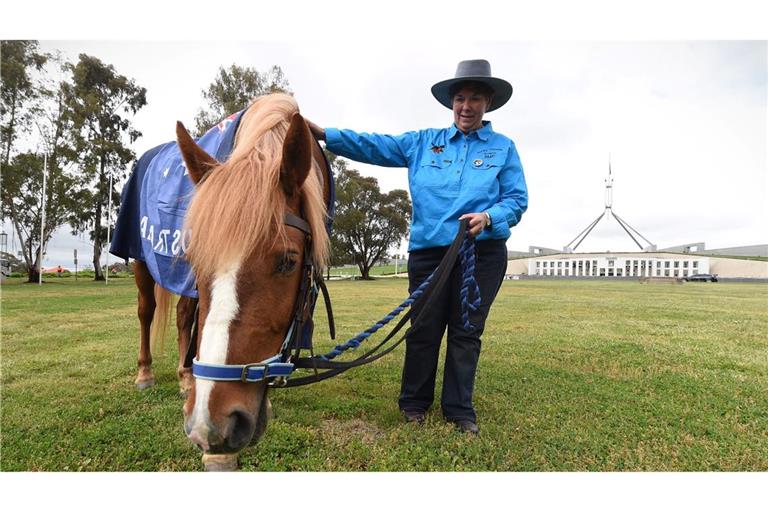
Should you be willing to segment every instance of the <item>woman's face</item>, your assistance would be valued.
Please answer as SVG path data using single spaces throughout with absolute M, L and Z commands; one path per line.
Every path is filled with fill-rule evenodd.
M 466 134 L 482 127 L 482 120 L 488 106 L 488 100 L 486 96 L 469 87 L 463 87 L 453 96 L 453 105 L 454 121 L 458 129 Z

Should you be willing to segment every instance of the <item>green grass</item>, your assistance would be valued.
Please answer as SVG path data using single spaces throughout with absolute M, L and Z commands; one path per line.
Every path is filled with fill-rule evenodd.
M 474 396 L 482 433 L 475 438 L 462 435 L 441 419 L 438 402 L 422 427 L 402 423 L 397 406 L 403 347 L 373 364 L 311 386 L 271 392 L 276 417 L 259 443 L 240 454 L 242 470 L 268 471 L 768 471 L 768 286 L 760 284 L 702 283 L 644 285 L 622 281 L 505 281 L 492 311 L 485 334 Z M 156 388 L 140 393 L 133 386 L 138 348 L 138 324 L 135 313 L 136 290 L 129 278 L 102 283 L 55 277 L 42 287 L 11 280 L 2 286 L 2 471 L 201 471 L 200 454 L 182 434 L 181 399 L 177 396 L 175 342 L 155 358 Z M 329 282 L 340 340 L 349 338 L 388 312 L 407 295 L 405 279 Z M 322 308 L 318 305 L 316 335 L 319 350 L 330 348 Z

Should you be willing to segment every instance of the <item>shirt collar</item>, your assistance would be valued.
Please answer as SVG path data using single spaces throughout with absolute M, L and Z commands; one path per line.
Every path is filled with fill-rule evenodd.
M 480 129 L 470 133 L 469 136 L 470 136 L 474 133 L 479 139 L 483 141 L 487 141 L 493 133 L 492 125 L 490 121 L 482 121 L 483 125 Z M 451 140 L 458 134 L 462 133 L 456 126 L 454 122 L 448 130 L 448 139 Z

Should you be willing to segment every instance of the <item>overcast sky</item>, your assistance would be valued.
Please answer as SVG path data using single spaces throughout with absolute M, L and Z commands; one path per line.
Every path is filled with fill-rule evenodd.
M 614 211 L 659 248 L 699 241 L 711 248 L 768 243 L 768 173 L 767 169 L 768 57 L 766 42 L 713 41 L 625 42 L 554 41 L 472 42 L 449 48 L 444 43 L 375 41 L 346 45 L 341 52 L 313 41 L 285 42 L 171 42 L 47 40 L 40 43 L 44 51 L 60 50 L 73 63 L 80 52 L 95 56 L 147 89 L 148 105 L 134 117 L 134 126 L 144 134 L 133 146 L 137 154 L 173 138 L 176 119 L 190 126 L 202 101 L 201 91 L 213 80 L 218 67 L 233 64 L 267 70 L 274 64 L 281 66 L 304 115 L 320 125 L 395 134 L 414 129 L 449 126 L 453 114 L 434 100 L 429 91 L 433 83 L 453 76 L 458 60 L 484 58 L 491 62 L 493 74 L 510 81 L 515 91 L 505 107 L 486 116 L 496 130 L 516 141 L 529 188 L 529 208 L 507 243 L 510 250 L 526 250 L 532 245 L 561 249 L 604 210 L 604 185 L 610 156 L 614 180 Z M 638 249 L 613 219 L 603 218 L 578 251 L 631 250 Z M 44 265 L 72 265 L 72 248 L 78 248 L 81 266 L 92 259 L 87 238 L 76 239 L 62 229 L 51 242 Z M 376 177 L 384 190 L 407 187 L 406 170 L 351 164 L 364 174 Z

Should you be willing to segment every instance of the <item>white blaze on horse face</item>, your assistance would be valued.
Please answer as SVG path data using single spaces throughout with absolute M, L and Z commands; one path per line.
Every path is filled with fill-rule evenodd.
M 211 293 L 211 302 L 208 314 L 205 320 L 198 358 L 200 362 L 215 364 L 226 364 L 229 341 L 229 328 L 232 321 L 237 315 L 239 308 L 237 296 L 237 273 L 241 263 L 237 262 L 227 270 L 219 274 L 214 278 Z M 193 411 L 193 425 L 191 431 L 206 440 L 210 419 L 210 415 L 208 407 L 209 401 L 215 382 L 197 378 L 195 385 L 195 403 Z

